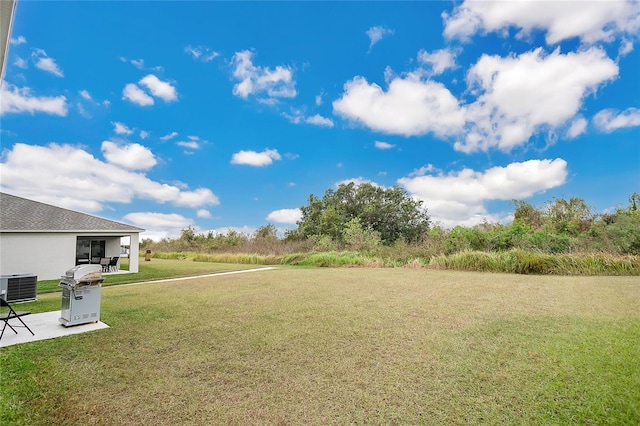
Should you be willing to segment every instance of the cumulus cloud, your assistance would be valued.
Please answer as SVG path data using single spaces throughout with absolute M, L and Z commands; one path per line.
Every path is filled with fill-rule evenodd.
M 20 35 L 19 37 L 13 38 L 10 39 L 10 43 L 13 45 L 18 45 L 23 44 L 27 42 L 26 38 L 24 36 Z
M 18 56 L 14 62 L 14 66 L 15 66 L 22 69 L 26 69 L 28 68 L 28 64 L 26 60 L 22 58 L 19 57 Z
M 185 53 L 189 54 L 195 60 L 199 60 L 203 62 L 210 62 L 215 58 L 219 56 L 219 52 L 213 51 L 207 47 L 203 46 L 193 46 L 189 45 L 184 48 Z
M 11 149 L 5 150 L 0 168 L 3 189 L 24 197 L 84 212 L 96 212 L 104 210 L 108 203 L 131 203 L 135 198 L 193 208 L 220 204 L 217 196 L 208 188 L 200 188 L 193 190 L 151 180 L 141 171 L 140 165 L 126 167 L 126 146 L 118 146 L 107 140 L 103 145 L 105 154 L 109 156 L 109 161 L 102 161 L 83 149 L 70 145 L 52 143 L 46 146 L 39 146 L 17 143 Z M 152 161 L 152 154 L 143 147 L 129 148 L 129 153 L 145 163 L 144 168 Z
M 68 107 L 65 96 L 44 97 L 32 96 L 31 89 L 27 87 L 19 88 L 9 83 L 2 82 L 0 93 L 0 115 L 12 113 L 16 114 L 23 113 L 35 114 L 37 112 L 61 116 L 66 116 L 68 111 Z
M 291 114 L 287 113 L 282 113 L 283 116 L 289 120 L 292 124 L 298 124 L 305 123 L 325 127 L 333 127 L 335 123 L 331 119 L 324 117 L 320 114 L 316 114 L 312 116 L 306 116 L 302 110 L 297 109 L 293 109 Z
M 334 113 L 352 121 L 363 124 L 371 129 L 385 133 L 412 136 L 423 135 L 430 132 L 442 137 L 458 133 L 463 129 L 465 121 L 464 112 L 458 101 L 443 84 L 431 81 L 422 81 L 414 75 L 409 75 L 405 78 L 396 77 L 390 83 L 386 92 L 375 83 L 369 84 L 364 77 L 356 77 L 345 84 L 341 98 L 333 102 Z
M 276 149 L 266 149 L 262 152 L 250 151 L 240 151 L 232 155 L 231 164 L 246 165 L 257 167 L 267 166 L 272 164 L 274 160 L 279 160 L 282 158 Z
M 53 58 L 49 57 L 43 49 L 34 49 L 32 56 L 35 62 L 37 68 L 50 73 L 58 77 L 63 77 L 63 73 Z
M 123 90 L 123 100 L 127 100 L 140 106 L 148 106 L 154 104 L 154 99 L 146 93 L 135 84 L 129 82 Z
M 546 30 L 546 42 L 550 45 L 576 37 L 585 43 L 590 44 L 600 41 L 611 41 L 619 34 L 636 34 L 640 24 L 640 3 L 634 0 L 610 1 L 567 1 L 545 2 L 542 8 L 539 1 L 476 1 L 467 0 L 456 6 L 451 14 L 443 13 L 445 37 L 449 39 L 457 38 L 463 40 L 468 40 L 475 34 L 492 32 L 505 33 L 511 27 L 520 28 L 517 37 L 526 37 L 535 29 Z
M 602 110 L 595 115 L 592 120 L 597 129 L 602 132 L 609 133 L 621 128 L 640 127 L 640 109 L 631 107 L 621 112 L 614 109 L 608 109 Z
M 141 227 L 146 230 L 141 234 L 141 238 L 147 238 L 156 241 L 166 238 L 175 238 L 181 235 L 182 230 L 194 225 L 194 221 L 179 214 L 170 214 L 151 212 L 133 212 L 124 216 L 123 220 L 135 226 Z
M 128 127 L 123 123 L 119 122 L 111 122 L 114 126 L 114 132 L 117 134 L 131 135 L 134 131 Z
M 439 75 L 450 69 L 455 68 L 456 64 L 455 60 L 457 53 L 450 49 L 441 49 L 429 53 L 428 51 L 424 50 L 419 51 L 418 56 L 418 61 L 423 64 L 428 66 L 430 69 L 430 74 L 434 76 Z
M 476 101 L 466 107 L 467 133 L 464 140 L 456 143 L 454 148 L 464 152 L 485 151 L 492 147 L 507 151 L 528 141 L 535 132 L 543 128 L 555 128 L 561 126 L 577 114 L 585 96 L 596 91 L 598 87 L 618 76 L 618 67 L 601 48 L 593 47 L 584 51 L 561 54 L 559 50 L 547 55 L 541 48 L 515 56 L 505 57 L 483 55 L 467 74 L 467 83 L 471 92 L 477 96 Z
M 144 87 L 154 96 L 161 99 L 166 102 L 171 102 L 177 100 L 178 97 L 176 88 L 168 82 L 160 80 L 157 76 L 150 74 L 141 79 L 141 80 L 137 83 Z M 154 104 L 154 99 L 146 92 L 134 83 L 128 83 L 123 90 L 123 100 L 127 100 L 140 106 L 148 106 Z
M 114 164 L 129 170 L 148 170 L 157 164 L 157 160 L 151 150 L 139 144 L 134 143 L 130 144 L 120 144 L 110 141 L 103 141 L 101 148 L 104 157 L 109 163 Z
M 324 117 L 319 114 L 315 114 L 315 115 L 306 118 L 305 121 L 307 123 L 319 126 L 328 127 L 333 127 L 334 123 L 331 119 Z
M 375 148 L 382 150 L 385 150 L 394 148 L 395 146 L 396 145 L 392 144 L 382 141 L 377 141 L 377 139 L 374 143 Z
M 174 131 L 164 136 L 160 137 L 160 140 L 165 141 L 169 140 L 177 136 L 178 134 L 178 133 Z
M 584 117 L 580 116 L 573 120 L 568 130 L 567 129 L 566 138 L 573 139 L 586 132 L 588 121 Z
M 293 209 L 283 209 L 272 211 L 266 218 L 267 221 L 275 222 L 277 223 L 296 224 L 302 217 L 302 212 L 298 207 Z
M 88 100 L 86 101 L 91 101 L 93 100 L 90 94 L 87 90 L 80 90 L 79 93 L 83 99 Z
M 198 209 L 196 213 L 197 217 L 199 218 L 208 219 L 212 218 L 212 215 L 208 210 L 204 209 Z
M 177 100 L 177 93 L 176 88 L 169 83 L 161 80 L 157 76 L 150 74 L 140 80 L 139 84 L 146 87 L 151 93 L 152 95 L 161 99 L 165 101 L 165 102 L 169 102 Z
M 373 26 L 366 31 L 366 35 L 369 37 L 370 41 L 369 50 L 373 49 L 373 46 L 383 39 L 383 38 L 394 34 L 394 30 L 387 28 L 383 26 Z
M 401 178 L 397 182 L 416 198 L 423 201 L 433 220 L 448 226 L 479 223 L 488 216 L 484 203 L 493 200 L 523 199 L 538 193 L 564 184 L 567 176 L 567 163 L 562 159 L 546 160 L 533 160 L 517 163 L 512 163 L 504 167 L 494 167 L 481 172 L 466 168 L 458 172 L 414 176 Z
M 290 67 L 278 66 L 274 69 L 254 65 L 252 60 L 254 53 L 248 50 L 235 53 L 232 59 L 232 64 L 234 67 L 233 76 L 240 82 L 234 85 L 233 94 L 246 100 L 250 96 L 267 96 L 266 101 L 267 104 L 275 102 L 279 98 L 292 98 L 296 96 L 297 92 L 295 87 L 296 83 L 293 77 L 293 71 Z

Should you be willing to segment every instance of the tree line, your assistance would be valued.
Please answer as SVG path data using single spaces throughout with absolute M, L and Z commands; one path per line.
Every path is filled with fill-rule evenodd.
M 555 198 L 537 207 L 523 200 L 512 200 L 514 220 L 508 224 L 486 222 L 472 227 L 456 226 L 450 230 L 432 222 L 422 201 L 414 199 L 400 187 L 384 188 L 367 183 L 358 185 L 349 183 L 326 191 L 322 198 L 310 194 L 307 204 L 301 207 L 302 217 L 297 223 L 297 228 L 287 231 L 283 237 L 279 237 L 275 226 L 268 223 L 249 236 L 232 230 L 223 235 L 211 232 L 199 233 L 192 227 L 183 230 L 179 238 L 156 241 L 143 239 L 140 247 L 173 252 L 285 254 L 299 252 L 352 250 L 376 255 L 398 257 L 446 255 L 472 250 L 476 251 L 495 252 L 517 249 L 551 254 L 572 253 L 606 253 L 614 255 L 640 255 L 640 195 L 636 192 L 629 197 L 628 204 L 606 213 L 595 213 L 584 199 L 573 197 L 569 199 Z

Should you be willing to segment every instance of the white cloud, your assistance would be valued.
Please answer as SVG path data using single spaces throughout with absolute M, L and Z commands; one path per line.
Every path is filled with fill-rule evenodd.
M 599 112 L 592 119 L 596 127 L 602 132 L 609 133 L 621 128 L 637 127 L 640 126 L 640 109 L 631 107 L 621 112 L 613 109 L 606 109 Z
M 36 66 L 37 68 L 50 73 L 58 77 L 63 77 L 63 73 L 56 63 L 54 59 L 49 57 L 43 49 L 34 49 L 32 56 L 36 62 Z
M 583 117 L 581 116 L 574 119 L 571 124 L 566 134 L 566 138 L 572 139 L 577 137 L 585 132 L 587 127 L 588 121 Z
M 475 33 L 494 32 L 505 33 L 511 26 L 521 29 L 516 37 L 525 38 L 535 29 L 546 30 L 546 42 L 551 45 L 577 36 L 582 42 L 590 44 L 600 41 L 610 41 L 620 34 L 636 34 L 640 24 L 640 3 L 634 0 L 610 1 L 549 1 L 542 4 L 538 1 L 474 1 L 467 0 L 455 7 L 451 15 L 443 13 L 445 25 L 444 34 L 447 39 L 457 38 L 468 41 Z
M 574 117 L 581 107 L 585 96 L 595 92 L 600 86 L 617 77 L 618 67 L 601 48 L 593 47 L 584 51 L 561 54 L 558 50 L 546 55 L 541 48 L 515 56 L 505 57 L 483 55 L 468 72 L 467 83 L 470 91 L 477 96 L 476 101 L 466 107 L 467 131 L 465 139 L 454 144 L 456 149 L 467 153 L 480 150 L 486 151 L 493 147 L 506 151 L 527 142 L 534 133 L 545 128 L 555 128 L 561 126 Z
M 394 34 L 394 30 L 387 28 L 383 26 L 373 26 L 366 31 L 366 35 L 369 37 L 370 41 L 369 50 L 373 49 L 373 46 L 385 37 L 389 36 Z
M 235 53 L 232 59 L 232 63 L 235 67 L 232 75 L 240 82 L 233 86 L 233 94 L 246 100 L 251 95 L 262 95 L 266 93 L 268 101 L 272 103 L 278 98 L 292 98 L 296 96 L 297 92 L 295 88 L 296 83 L 293 77 L 293 70 L 289 67 L 278 66 L 274 69 L 259 66 L 255 66 L 252 61 L 253 52 L 247 50 Z
M 322 105 L 323 101 L 324 92 L 319 93 L 321 94 L 315 96 L 315 102 L 316 106 L 318 106 Z
M 136 67 L 136 68 L 141 69 L 144 67 L 144 60 L 142 59 L 135 60 L 133 59 L 129 62 L 132 62 L 130 63 Z
M 165 141 L 169 140 L 177 136 L 178 134 L 178 133 L 174 131 L 164 136 L 160 137 L 160 140 Z
M 232 164 L 245 165 L 259 167 L 271 165 L 275 159 L 280 161 L 281 157 L 277 150 L 266 149 L 262 152 L 250 151 L 240 151 L 233 154 L 231 162 Z
M 194 225 L 194 221 L 179 214 L 170 214 L 151 212 L 133 212 L 124 216 L 123 220 L 146 230 L 141 234 L 141 238 L 150 239 L 157 241 L 166 238 L 175 238 L 180 236 L 182 230 Z
M 90 101 L 92 101 L 93 100 L 90 94 L 87 90 L 80 90 L 79 93 L 83 99 Z
M 208 219 L 212 218 L 212 214 L 208 210 L 204 209 L 198 209 L 196 213 L 196 214 L 198 218 Z
M 307 123 L 320 126 L 329 127 L 333 127 L 334 123 L 331 119 L 324 117 L 319 114 L 315 114 L 315 115 L 306 118 L 305 121 Z
M 120 144 L 110 141 L 103 141 L 101 148 L 103 154 L 105 158 L 109 163 L 114 164 L 129 170 L 148 170 L 157 164 L 157 160 L 151 150 L 139 144 Z
M 394 148 L 395 146 L 396 145 L 392 144 L 382 141 L 377 141 L 377 139 L 374 143 L 375 148 L 382 150 L 385 150 Z
M 431 132 L 441 137 L 458 133 L 464 128 L 464 112 L 457 100 L 445 86 L 440 83 L 431 81 L 422 82 L 414 75 L 410 75 L 405 78 L 393 78 L 386 93 L 378 84 L 369 84 L 364 77 L 356 77 L 344 85 L 344 92 L 341 98 L 333 102 L 334 113 L 353 121 L 361 123 L 373 130 L 389 134 L 398 134 L 406 136 L 422 135 Z
M 176 142 L 176 145 L 187 148 L 192 149 L 198 149 L 200 148 L 200 144 L 196 141 L 192 140 L 188 141 L 180 141 Z
M 634 45 L 632 41 L 627 39 L 623 38 L 620 43 L 620 45 L 618 53 L 619 56 L 625 56 L 630 53 L 634 50 Z
M 175 88 L 169 83 L 161 80 L 153 74 L 149 74 L 140 80 L 139 83 L 144 86 L 150 91 L 152 95 L 160 98 L 166 102 L 169 102 L 177 100 L 177 92 Z
M 124 123 L 118 122 L 112 122 L 110 123 L 114 125 L 114 132 L 117 134 L 131 135 L 134 131 L 126 126 Z
M 128 83 L 123 90 L 123 100 L 127 100 L 140 106 L 148 106 L 154 104 L 154 99 L 142 90 L 135 84 L 131 83 Z
M 68 111 L 68 107 L 65 96 L 45 97 L 31 96 L 31 89 L 27 87 L 19 88 L 9 83 L 3 82 L 0 91 L 0 115 L 11 113 L 29 113 L 34 114 L 38 112 L 61 116 L 66 116 Z
M 441 49 L 430 53 L 425 50 L 420 50 L 418 53 L 418 61 L 429 66 L 431 70 L 431 75 L 440 75 L 445 71 L 456 67 L 455 59 L 458 53 L 450 49 Z
M 436 171 L 435 167 L 431 164 L 427 164 L 427 165 L 413 171 L 408 175 L 411 176 L 423 176 L 428 173 Z
M 12 38 L 10 39 L 10 43 L 13 45 L 18 45 L 23 44 L 27 42 L 26 38 L 23 36 L 19 36 L 16 38 Z
M 107 162 L 99 160 L 85 150 L 69 145 L 50 144 L 46 146 L 39 146 L 17 143 L 9 150 L 5 150 L 0 168 L 3 189 L 24 197 L 84 212 L 96 212 L 104 210 L 108 203 L 130 203 L 136 198 L 193 208 L 220 204 L 216 195 L 207 188 L 199 188 L 191 191 L 187 189 L 151 180 L 143 173 L 126 168 L 117 163 L 128 163 L 126 159 L 121 160 L 124 150 L 109 144 L 106 147 L 110 157 L 116 157 L 117 162 Z M 143 147 L 128 151 L 143 161 L 150 162 L 151 154 Z M 137 164 L 136 169 L 142 168 Z
M 192 56 L 194 60 L 200 60 L 203 62 L 210 62 L 215 58 L 219 56 L 219 52 L 213 51 L 207 47 L 203 46 L 199 46 L 195 47 L 189 45 L 185 47 L 184 52 Z
M 26 60 L 22 58 L 19 57 L 15 60 L 14 65 L 17 67 L 22 69 L 26 69 L 28 68 L 28 64 Z
M 149 132 L 144 130 L 140 130 L 139 135 L 142 140 L 143 138 L 143 140 L 148 138 L 150 134 Z
M 448 226 L 481 222 L 482 218 L 488 216 L 484 202 L 495 200 L 524 199 L 538 193 L 564 184 L 567 176 L 567 163 L 562 158 L 553 160 L 531 160 L 519 163 L 512 163 L 504 167 L 494 167 L 482 172 L 466 169 L 448 174 L 424 175 L 402 178 L 398 181 L 410 194 L 423 202 L 433 220 Z
M 298 207 L 293 209 L 281 209 L 270 212 L 266 218 L 267 222 L 268 221 L 279 223 L 294 224 L 302 218 L 302 212 Z

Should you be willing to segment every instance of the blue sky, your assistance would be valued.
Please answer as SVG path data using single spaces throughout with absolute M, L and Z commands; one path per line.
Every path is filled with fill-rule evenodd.
M 582 2 L 196 2 L 18 2 L 0 101 L 1 135 L 0 189 L 4 192 L 147 228 L 142 238 L 176 237 L 189 225 L 201 232 L 235 230 L 249 233 L 269 222 L 281 230 L 293 227 L 310 194 L 321 195 L 345 181 L 368 182 L 385 187 L 397 185 L 424 202 L 433 220 L 445 226 L 511 221 L 511 199 L 524 199 L 538 206 L 554 197 L 583 197 L 597 213 L 615 208 L 640 188 L 640 52 L 640 5 L 638 1 Z

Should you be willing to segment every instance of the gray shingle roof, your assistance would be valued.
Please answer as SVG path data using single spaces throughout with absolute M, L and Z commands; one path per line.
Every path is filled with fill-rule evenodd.
M 0 228 L 1 232 L 12 231 L 59 231 L 63 232 L 74 231 L 109 232 L 143 232 L 144 229 L 110 220 L 30 200 L 4 193 L 0 193 Z

